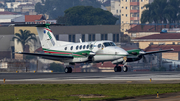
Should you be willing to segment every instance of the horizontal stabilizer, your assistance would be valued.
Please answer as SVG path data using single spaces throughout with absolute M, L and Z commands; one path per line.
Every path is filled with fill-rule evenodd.
M 53 26 L 65 26 L 65 24 L 11 24 L 8 26 L 29 26 L 36 27 L 40 27 Z

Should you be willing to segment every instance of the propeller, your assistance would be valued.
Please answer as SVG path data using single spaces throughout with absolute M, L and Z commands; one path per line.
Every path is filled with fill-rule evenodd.
M 142 49 L 140 49 L 139 55 L 141 55 L 144 63 L 147 63 L 148 62 L 146 58 L 143 54 L 145 54 L 145 51 Z

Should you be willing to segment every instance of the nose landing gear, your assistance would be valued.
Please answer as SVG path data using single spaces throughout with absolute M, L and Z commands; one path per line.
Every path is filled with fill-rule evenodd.
M 127 66 L 123 66 L 123 71 L 126 72 L 128 71 L 128 67 Z

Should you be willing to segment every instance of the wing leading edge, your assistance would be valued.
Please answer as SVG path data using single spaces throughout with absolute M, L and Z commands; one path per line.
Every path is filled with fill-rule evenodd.
M 174 49 L 170 49 L 166 50 L 162 50 L 158 51 L 144 52 L 140 54 L 145 55 L 152 54 L 165 52 L 174 51 Z
M 65 55 L 67 56 L 61 55 L 56 55 L 50 54 L 46 54 L 42 53 L 44 54 L 38 53 L 32 53 L 20 52 L 16 52 L 19 54 L 29 55 L 42 57 L 42 58 L 54 60 L 63 60 L 67 59 L 66 60 L 75 58 L 73 56 L 69 56 Z

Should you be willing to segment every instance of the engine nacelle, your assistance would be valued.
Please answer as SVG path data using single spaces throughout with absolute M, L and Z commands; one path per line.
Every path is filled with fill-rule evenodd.
M 120 58 L 120 59 L 112 61 L 113 64 L 122 64 L 124 60 L 122 59 L 124 58 Z

